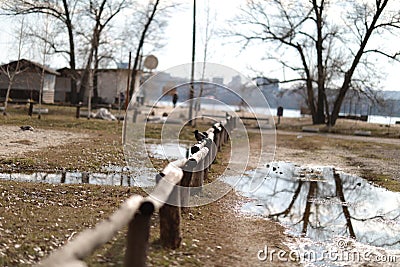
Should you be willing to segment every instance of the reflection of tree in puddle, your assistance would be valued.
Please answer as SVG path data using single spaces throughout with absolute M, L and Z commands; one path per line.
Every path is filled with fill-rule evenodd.
M 398 234 L 400 229 L 400 194 L 388 191 L 382 188 L 375 187 L 359 177 L 336 173 L 330 168 L 323 168 L 319 174 L 312 170 L 301 169 L 290 164 L 281 164 L 279 168 L 288 170 L 282 175 L 279 171 L 270 173 L 271 178 L 266 182 L 255 192 L 245 194 L 261 201 L 262 205 L 249 204 L 246 209 L 255 210 L 286 225 L 293 227 L 300 233 L 308 236 L 317 241 L 328 241 L 337 236 L 344 236 L 354 238 L 360 242 L 375 246 L 396 249 L 400 248 L 400 238 Z M 244 178 L 235 188 L 244 191 L 246 180 Z M 261 205 L 263 210 L 258 210 Z

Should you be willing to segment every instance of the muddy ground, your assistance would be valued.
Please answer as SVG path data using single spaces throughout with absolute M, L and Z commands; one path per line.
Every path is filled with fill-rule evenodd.
M 17 156 L 16 155 L 22 156 L 25 154 L 42 149 L 47 149 L 50 147 L 57 147 L 65 144 L 69 144 L 89 137 L 89 135 L 81 133 L 76 133 L 68 131 L 45 129 L 22 130 L 19 126 L 9 125 L 2 125 L 0 128 L 1 143 L 0 144 L 0 153 L 1 157 Z

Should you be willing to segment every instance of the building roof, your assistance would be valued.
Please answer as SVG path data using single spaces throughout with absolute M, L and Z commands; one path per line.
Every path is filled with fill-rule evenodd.
M 23 70 L 34 69 L 39 72 L 43 71 L 46 73 L 57 75 L 60 75 L 60 73 L 53 69 L 43 65 L 36 62 L 31 61 L 26 59 L 20 59 L 19 62 L 19 69 L 23 71 Z M 16 68 L 17 66 L 18 60 L 16 61 L 12 61 L 6 64 L 1 65 L 0 68 L 4 69 L 8 68 L 12 70 Z

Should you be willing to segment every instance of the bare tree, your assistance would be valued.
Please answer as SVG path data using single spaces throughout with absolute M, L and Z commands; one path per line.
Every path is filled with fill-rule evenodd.
M 398 10 L 388 4 L 395 4 L 395 1 L 387 0 L 365 1 L 354 0 L 339 4 L 326 0 L 297 1 L 293 0 L 269 0 L 265 1 L 251 0 L 236 19 L 237 29 L 230 33 L 244 41 L 244 47 L 251 43 L 259 42 L 272 44 L 275 49 L 269 49 L 269 58 L 276 60 L 298 74 L 298 78 L 283 82 L 303 82 L 307 95 L 307 104 L 311 112 L 314 124 L 326 123 L 334 126 L 338 117 L 340 109 L 347 92 L 353 88 L 365 88 L 366 84 L 374 85 L 369 71 L 373 54 L 385 56 L 396 60 L 399 53 L 386 51 L 378 47 L 373 47 L 373 40 L 385 33 L 400 29 L 400 18 Z M 335 92 L 332 103 L 328 102 L 327 89 Z
M 7 64 L 6 67 L 2 67 L 0 68 L 2 73 L 8 78 L 8 85 L 4 102 L 4 108 L 3 115 L 6 116 L 7 114 L 7 108 L 11 90 L 15 80 L 16 76 L 22 72 L 20 68 L 20 62 L 22 50 L 22 43 L 24 32 L 24 20 L 22 19 L 20 28 L 18 36 L 18 53 L 17 60 L 15 64 Z
M 130 32 L 128 29 L 128 33 L 133 33 L 128 35 L 130 44 L 127 44 L 129 48 L 133 48 L 135 50 L 131 75 L 131 82 L 129 92 L 129 97 L 126 98 L 126 104 L 132 96 L 137 85 L 136 82 L 136 77 L 140 68 L 141 61 L 144 50 L 144 46 L 146 45 L 146 50 L 157 49 L 161 48 L 164 44 L 162 40 L 164 30 L 167 25 L 171 10 L 180 6 L 173 1 L 165 1 L 163 2 L 159 0 L 149 0 L 142 10 L 136 10 L 133 21 L 129 23 Z
M 154 0 L 149 0 L 147 2 L 136 5 L 130 9 L 126 16 L 127 18 L 122 31 L 115 33 L 114 36 L 118 36 L 116 40 L 111 44 L 120 50 L 119 53 L 114 53 L 114 59 L 118 62 L 125 62 L 129 52 L 135 51 L 134 54 L 137 55 L 136 51 L 139 45 L 145 26 L 148 21 L 150 13 L 154 8 Z M 140 58 L 142 53 L 147 54 L 155 52 L 165 46 L 165 36 L 164 36 L 166 27 L 171 14 L 170 12 L 175 5 L 171 1 L 168 5 L 158 4 L 156 13 L 152 21 L 148 27 L 145 34 L 142 48 L 140 52 Z M 141 60 L 139 57 L 138 66 Z
M 44 32 L 45 36 L 44 40 L 45 40 L 43 48 L 43 52 L 42 57 L 43 55 L 43 66 L 41 74 L 40 82 L 39 101 L 39 106 L 38 119 L 41 119 L 41 111 L 44 85 L 45 74 L 45 70 L 44 67 L 46 63 L 46 54 L 48 53 L 47 48 L 47 47 L 48 33 L 49 19 L 47 14 L 45 17 L 45 27 Z
M 129 10 L 123 31 L 119 32 L 119 37 L 113 42 L 114 46 L 120 49 L 119 53 L 114 53 L 114 60 L 120 63 L 126 61 L 127 55 L 134 51 L 133 65 L 130 81 L 133 80 L 129 85 L 129 95 L 132 95 L 135 87 L 137 86 L 135 77 L 136 77 L 141 66 L 143 54 L 149 54 L 162 48 L 165 44 L 164 34 L 170 15 L 170 10 L 178 5 L 173 2 L 163 3 L 160 1 L 149 0 L 144 3 L 139 3 Z M 126 97 L 125 106 L 127 106 L 130 97 Z
M 206 16 L 205 20 L 204 37 L 203 44 L 204 42 L 203 51 L 203 60 L 202 71 L 201 80 L 204 81 L 206 68 L 206 63 L 208 59 L 209 48 L 209 44 L 214 33 L 214 29 L 211 24 L 211 19 L 212 21 L 211 15 L 213 15 L 213 19 L 215 19 L 215 15 L 211 14 L 210 3 L 208 0 L 205 4 L 205 6 L 204 11 Z M 202 97 L 204 90 L 204 82 L 200 82 L 200 90 L 195 106 L 195 117 L 196 119 L 198 115 L 198 111 L 200 110 L 200 98 Z M 197 120 L 193 120 L 193 126 L 196 127 Z
M 99 55 L 99 48 L 101 44 L 101 40 L 103 32 L 110 23 L 116 16 L 120 12 L 126 7 L 127 1 L 125 0 L 103 0 L 101 1 L 89 1 L 89 5 L 87 8 L 87 14 L 90 20 L 94 22 L 94 26 L 92 28 L 92 33 L 87 37 L 90 41 L 89 46 L 89 50 L 87 56 L 86 65 L 81 76 L 80 83 L 80 88 L 78 98 L 81 102 L 82 101 L 89 86 L 90 72 L 93 66 L 93 88 L 94 98 L 97 99 L 98 97 L 97 84 L 97 71 L 101 58 Z
M 132 71 L 131 76 L 131 83 L 129 93 L 129 98 L 127 98 L 127 101 L 131 98 L 135 89 L 136 85 L 136 78 L 138 71 L 139 63 L 142 49 L 143 51 L 143 47 L 147 36 L 153 22 L 154 23 L 155 21 L 156 13 L 158 13 L 159 9 L 160 0 L 156 0 L 154 1 L 150 0 L 144 13 L 145 21 L 142 28 L 138 44 L 136 48 L 136 51 L 133 63 Z
M 45 40 L 48 44 L 48 46 L 52 48 L 54 53 L 59 53 L 67 55 L 72 76 L 71 93 L 71 102 L 76 104 L 77 98 L 77 89 L 76 82 L 77 78 L 76 69 L 75 36 L 74 27 L 75 29 L 74 17 L 78 12 L 76 7 L 78 6 L 80 0 L 44 0 L 40 1 L 32 0 L 16 0 L 12 1 L 5 1 L 0 7 L 9 15 L 17 15 L 42 14 L 46 14 L 54 18 L 61 23 L 58 28 L 58 32 L 64 32 L 67 34 L 68 42 L 68 47 L 64 47 L 65 42 L 63 37 L 61 42 L 56 42 L 49 39 Z M 40 32 L 35 34 L 39 39 L 43 39 L 44 37 Z

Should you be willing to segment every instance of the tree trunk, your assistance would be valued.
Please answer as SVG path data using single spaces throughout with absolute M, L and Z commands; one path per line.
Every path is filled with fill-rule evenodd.
M 345 97 L 347 91 L 348 91 L 350 83 L 350 79 L 348 78 L 349 74 L 347 72 L 345 75 L 345 82 L 346 80 L 349 82 L 344 83 L 337 97 L 330 117 L 329 126 L 334 126 L 338 118 L 341 106 Z
M 78 100 L 81 102 L 83 102 L 84 97 L 86 93 L 87 87 L 88 89 L 89 78 L 89 74 L 91 63 L 91 60 L 89 60 L 90 62 L 88 62 L 86 67 L 82 75 L 80 85 L 78 97 Z M 91 55 L 90 57 L 92 57 Z
M 337 173 L 335 169 L 333 169 L 334 181 L 335 179 L 336 192 L 337 198 L 338 196 L 341 202 L 342 203 L 346 203 L 346 200 L 344 195 L 343 184 L 339 174 Z M 351 219 L 351 215 L 347 205 L 345 204 L 341 204 L 344 216 L 345 217 L 347 226 L 349 230 L 350 237 L 356 239 L 356 235 L 353 227 Z
M 14 78 L 13 76 L 12 78 L 10 78 L 7 90 L 5 99 L 4 104 L 4 108 L 3 115 L 7 115 L 7 109 L 9 97 L 13 82 Z
M 367 29 L 367 31 L 360 45 L 360 47 L 355 56 L 351 66 L 347 72 L 345 73 L 345 77 L 342 85 L 335 101 L 331 116 L 330 117 L 330 126 L 334 126 L 338 118 L 340 110 L 342 104 L 346 94 L 350 87 L 352 77 L 361 58 L 364 52 L 364 50 L 374 30 L 378 20 L 381 14 L 385 8 L 389 0 L 384 0 L 379 7 L 377 5 L 377 10 L 375 14 L 371 23 Z
M 314 92 L 312 83 L 312 79 L 309 67 L 305 56 L 302 47 L 299 45 L 297 45 L 296 48 L 299 53 L 305 71 L 306 77 L 306 81 L 307 99 L 307 103 L 312 115 L 313 124 L 314 123 L 318 120 L 317 119 L 315 106 L 314 99 Z
M 312 118 L 313 124 L 317 124 L 317 113 L 314 102 L 314 91 L 312 85 L 312 81 L 308 79 L 307 80 L 307 104 L 310 110 Z
M 320 3 L 320 6 L 317 5 L 317 1 L 313 0 L 313 6 L 316 17 L 317 35 L 317 39 L 315 44 L 317 53 L 317 61 L 318 77 L 317 81 L 318 87 L 317 104 L 317 108 L 314 124 L 321 124 L 325 123 L 324 106 L 325 81 L 323 61 L 323 45 L 322 26 L 323 28 L 322 21 L 322 14 L 324 6 L 323 2 Z
M 94 51 L 94 66 L 92 78 L 93 92 L 93 98 L 95 103 L 98 103 L 99 101 L 98 86 L 98 82 L 97 78 L 98 76 L 98 72 L 97 72 L 99 64 L 98 53 L 98 45 L 96 45 Z
M 309 183 L 309 191 L 307 195 L 306 204 L 306 205 L 303 216 L 303 222 L 302 233 L 305 234 L 307 233 L 307 229 L 310 221 L 311 209 L 312 203 L 312 199 L 316 197 L 317 182 L 313 181 Z
M 92 39 L 91 46 L 87 63 L 83 74 L 82 74 L 80 87 L 79 94 L 79 101 L 82 101 L 89 86 L 90 75 L 90 71 L 92 66 L 93 59 L 96 48 L 98 45 L 100 34 L 98 30 L 99 26 L 99 21 L 97 21 L 94 30 Z
M 131 99 L 135 89 L 136 85 L 136 76 L 138 71 L 137 69 L 139 64 L 140 54 L 141 51 L 144 44 L 145 38 L 148 30 L 152 21 L 153 21 L 160 0 L 156 0 L 153 7 L 152 11 L 147 21 L 141 34 L 141 36 L 136 52 L 134 63 L 131 74 L 131 83 L 129 93 L 129 99 Z
M 71 104 L 77 104 L 78 102 L 77 84 L 78 76 L 76 72 L 76 70 L 71 68 L 71 72 L 72 72 L 70 76 L 71 80 L 71 87 L 70 100 Z
M 69 42 L 69 60 L 71 72 L 71 96 L 70 100 L 72 104 L 77 104 L 78 100 L 77 87 L 77 76 L 76 69 L 75 48 L 73 28 L 73 27 L 70 14 L 69 7 L 67 0 L 62 0 L 63 4 L 65 13 L 65 23 L 67 27 Z

